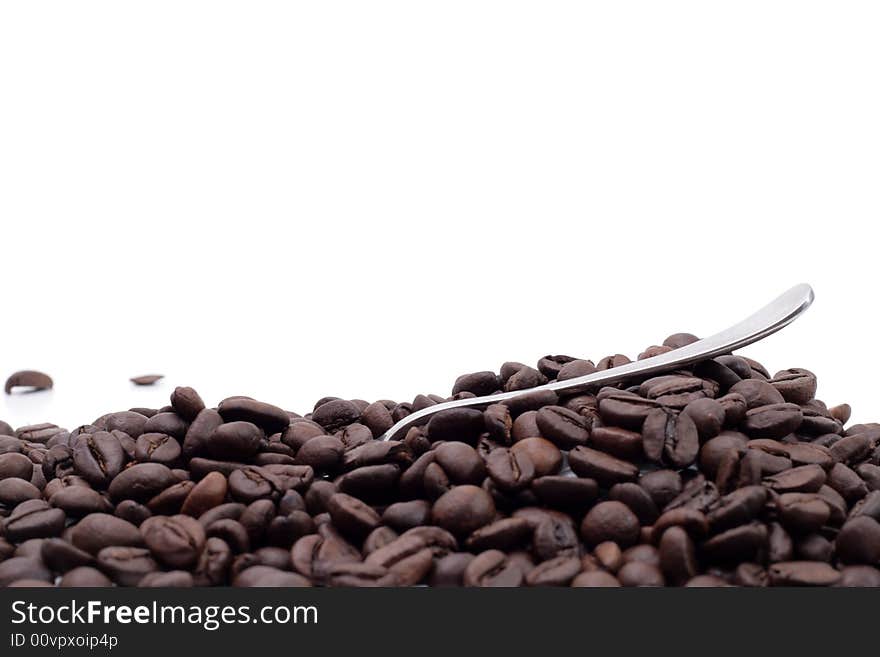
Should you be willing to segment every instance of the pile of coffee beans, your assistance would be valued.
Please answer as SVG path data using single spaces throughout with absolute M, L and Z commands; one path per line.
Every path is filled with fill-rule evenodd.
M 880 586 L 880 423 L 846 426 L 851 411 L 846 404 L 830 408 L 816 398 L 817 378 L 804 368 L 771 373 L 745 356 L 727 355 L 673 373 L 565 395 L 530 388 L 628 363 L 624 355 L 594 361 L 549 355 L 532 367 L 516 362 L 458 377 L 450 393 L 456 399 L 509 391 L 523 393 L 501 405 L 445 410 L 393 441 L 376 440 L 398 420 L 448 398 L 426 394 L 404 403 L 324 397 L 304 416 L 246 397 L 231 397 L 209 409 L 193 388 L 176 387 L 167 407 L 115 411 L 69 431 L 49 423 L 14 429 L 0 421 L 0 586 L 580 586 Z M 692 343 L 694 336 L 679 333 L 640 354 L 640 359 Z

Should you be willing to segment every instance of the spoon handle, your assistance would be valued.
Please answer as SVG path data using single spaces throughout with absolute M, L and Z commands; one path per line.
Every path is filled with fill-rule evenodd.
M 813 302 L 814 296 L 812 288 L 806 284 L 800 284 L 790 289 L 756 312 L 733 326 L 711 336 L 662 354 L 609 369 L 562 381 L 556 381 L 533 388 L 440 403 L 413 413 L 399 421 L 381 436 L 381 440 L 393 439 L 409 427 L 436 413 L 453 408 L 486 406 L 538 391 L 547 390 L 558 392 L 581 389 L 585 385 L 595 386 L 618 382 L 624 379 L 670 371 L 685 365 L 728 353 L 757 341 L 780 330 L 801 315 Z

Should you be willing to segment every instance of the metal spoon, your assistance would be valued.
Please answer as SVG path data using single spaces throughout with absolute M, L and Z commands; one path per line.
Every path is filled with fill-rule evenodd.
M 596 386 L 618 382 L 624 379 L 674 370 L 684 365 L 726 354 L 757 341 L 781 329 L 793 321 L 809 307 L 815 298 L 812 289 L 808 284 L 800 284 L 790 289 L 752 315 L 719 333 L 665 353 L 610 369 L 563 381 L 557 381 L 529 389 L 445 402 L 414 412 L 395 424 L 381 436 L 379 440 L 389 440 L 401 435 L 404 430 L 439 412 L 453 408 L 486 406 L 538 391 L 547 390 L 559 392 L 581 388 L 585 385 Z

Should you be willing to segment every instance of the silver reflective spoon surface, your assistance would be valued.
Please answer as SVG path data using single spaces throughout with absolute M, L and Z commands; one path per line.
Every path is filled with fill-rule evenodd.
M 781 329 L 793 321 L 809 307 L 815 298 L 812 289 L 808 284 L 800 284 L 790 289 L 750 316 L 736 324 L 718 333 L 690 344 L 659 355 L 606 370 L 563 381 L 556 381 L 529 389 L 445 402 L 414 412 L 395 424 L 381 436 L 379 440 L 390 440 L 402 435 L 403 431 L 444 410 L 466 407 L 481 407 L 544 390 L 559 392 L 579 389 L 586 385 L 594 386 L 615 383 L 628 378 L 671 371 L 685 365 L 728 353 L 757 341 Z

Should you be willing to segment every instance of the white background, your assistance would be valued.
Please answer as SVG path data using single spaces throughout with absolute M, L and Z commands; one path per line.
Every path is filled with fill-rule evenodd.
M 773 369 L 807 366 L 820 376 L 820 396 L 830 403 L 852 402 L 855 420 L 879 419 L 876 281 L 880 208 L 880 6 L 875 2 L 439 2 L 35 2 L 9 0 L 0 5 L 0 260 L 3 269 L 0 378 L 23 367 L 46 370 L 57 380 L 54 392 L 1 398 L 0 417 L 14 424 L 50 420 L 73 427 L 112 409 L 163 404 L 174 384 L 193 384 L 210 403 L 230 394 L 248 394 L 304 413 L 322 395 L 406 400 L 420 392 L 447 393 L 456 375 L 516 360 L 532 363 L 548 352 L 599 358 L 611 352 L 635 354 L 679 329 L 706 335 L 739 319 L 796 282 L 811 282 L 818 298 L 806 317 L 747 352 Z M 163 387 L 135 391 L 127 377 L 155 371 L 168 375 Z

